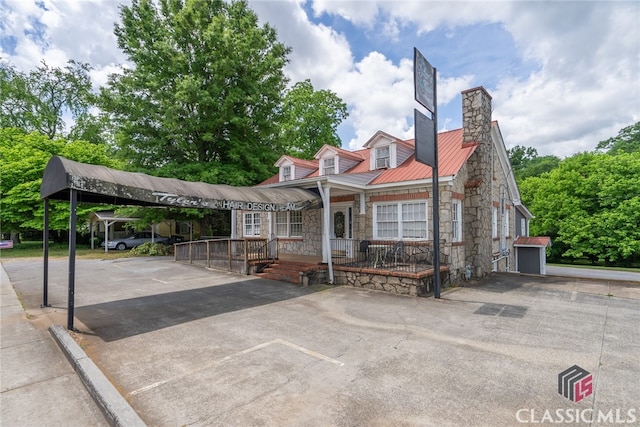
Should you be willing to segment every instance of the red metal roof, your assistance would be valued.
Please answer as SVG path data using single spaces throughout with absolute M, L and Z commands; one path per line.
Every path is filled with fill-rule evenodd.
M 438 163 L 440 177 L 456 175 L 476 149 L 477 143 L 462 144 L 463 129 L 449 131 L 438 133 Z M 427 179 L 432 177 L 432 168 L 416 161 L 414 153 L 409 158 L 395 168 L 390 168 L 385 170 L 369 184 L 385 184 Z M 341 148 L 331 147 L 340 153 L 338 155 L 346 155 L 353 159 L 363 159 L 357 164 L 341 175 L 352 174 L 370 171 L 370 160 L 371 148 L 365 148 L 353 151 L 348 151 Z M 397 140 L 396 144 L 405 145 L 413 150 L 414 140 L 410 140 Z M 260 184 L 263 185 L 277 183 L 280 177 L 276 174 Z M 314 164 L 316 170 L 304 178 L 311 178 L 320 176 L 317 159 Z M 295 158 L 286 156 L 293 162 Z M 297 159 L 305 163 L 310 161 Z M 491 123 L 496 126 L 496 121 Z
M 456 175 L 474 151 L 477 145 L 462 145 L 462 129 L 452 131 L 444 132 L 438 134 L 438 168 L 440 177 Z M 411 155 L 405 162 L 395 168 L 388 169 L 373 180 L 371 184 L 381 184 L 426 179 L 432 177 L 432 168 L 416 161 L 415 155 Z M 401 142 L 414 147 L 414 139 Z
M 519 236 L 514 242 L 514 246 L 527 246 L 544 247 L 551 246 L 551 241 L 550 237 L 545 236 L 529 237 Z

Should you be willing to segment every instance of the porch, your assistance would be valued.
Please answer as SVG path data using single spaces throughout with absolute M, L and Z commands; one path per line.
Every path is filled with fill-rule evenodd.
M 433 252 L 431 242 L 398 242 L 345 239 L 332 239 L 332 254 L 331 265 L 335 284 L 351 286 L 416 296 L 426 296 L 431 293 L 433 284 Z M 174 253 L 174 261 L 198 265 L 208 268 L 221 269 L 242 274 L 250 274 L 272 279 L 290 282 L 303 286 L 329 283 L 329 266 L 320 256 L 279 253 L 278 239 L 216 239 L 212 240 L 186 242 L 177 244 Z M 443 283 L 448 283 L 448 273 L 447 258 L 444 254 L 440 269 Z

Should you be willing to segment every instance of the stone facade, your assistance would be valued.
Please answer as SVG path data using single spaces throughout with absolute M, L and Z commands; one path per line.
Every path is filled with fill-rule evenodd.
M 482 277 L 494 270 L 503 271 L 514 268 L 513 240 L 515 236 L 516 204 L 520 202 L 517 189 L 508 161 L 508 157 L 497 123 L 492 125 L 492 99 L 483 87 L 462 91 L 463 128 L 456 131 L 460 150 L 473 149 L 473 154 L 460 161 L 457 172 L 441 178 L 439 184 L 440 248 L 448 269 L 447 280 L 452 283 L 464 280 L 469 273 L 474 277 Z M 390 185 L 365 185 L 354 178 L 353 189 L 343 183 L 332 187 L 328 178 L 323 187 L 330 185 L 331 207 L 345 207 L 350 214 L 351 239 L 376 241 L 374 234 L 374 206 L 379 203 L 389 203 L 415 200 L 427 202 L 427 217 L 428 242 L 433 242 L 433 193 L 431 178 L 415 179 L 407 183 L 395 182 Z M 303 237 L 279 237 L 279 253 L 322 256 L 323 209 L 303 211 Z M 383 281 L 376 272 L 344 272 L 336 273 L 336 282 L 359 287 L 388 290 L 411 295 L 419 294 L 422 284 L 410 282 L 416 278 L 396 277 L 389 272 Z M 462 209 L 462 232 L 460 241 L 453 241 L 452 211 L 454 202 L 459 202 Z M 266 238 L 274 228 L 272 214 L 262 213 L 261 237 Z M 364 147 L 371 150 L 370 159 L 378 142 L 388 143 L 393 138 L 385 134 L 381 139 L 372 138 L 372 144 Z M 242 213 L 238 212 L 238 235 L 242 236 Z M 400 144 L 398 150 L 405 150 L 406 146 Z M 507 259 L 493 261 L 507 255 Z
M 467 264 L 472 266 L 474 277 L 481 277 L 489 273 L 492 268 L 492 205 L 491 194 L 492 182 L 493 144 L 491 136 L 491 97 L 482 87 L 462 92 L 463 114 L 463 144 L 478 144 L 476 150 L 467 162 L 467 181 L 465 185 L 464 224 L 465 257 Z
M 394 272 L 388 272 L 382 273 L 373 269 L 354 269 L 339 267 L 334 272 L 334 278 L 335 284 L 389 292 L 403 295 L 416 296 L 425 296 L 432 290 L 433 282 L 433 273 L 418 275 L 405 274 Z

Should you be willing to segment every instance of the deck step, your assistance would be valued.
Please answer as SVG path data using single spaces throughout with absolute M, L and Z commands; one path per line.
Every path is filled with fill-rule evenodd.
M 273 263 L 259 273 L 254 274 L 257 276 L 268 279 L 275 280 L 301 285 L 300 273 L 325 268 L 325 267 L 315 264 L 292 261 L 284 261 L 280 260 Z

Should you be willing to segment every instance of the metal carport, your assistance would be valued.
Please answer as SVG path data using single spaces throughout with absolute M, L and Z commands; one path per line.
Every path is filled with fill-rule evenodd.
M 76 211 L 78 203 L 89 203 L 123 205 L 178 207 L 188 208 L 260 211 L 289 211 L 321 207 L 321 199 L 319 194 L 309 190 L 293 188 L 271 188 L 237 187 L 226 185 L 216 185 L 200 182 L 191 182 L 170 178 L 155 177 L 146 174 L 121 171 L 102 166 L 80 163 L 54 155 L 49 161 L 45 169 L 39 195 L 44 201 L 43 254 L 44 258 L 43 306 L 48 306 L 48 245 L 49 223 L 49 200 L 70 201 L 69 254 L 68 305 L 67 328 L 73 330 L 75 273 L 76 225 Z

